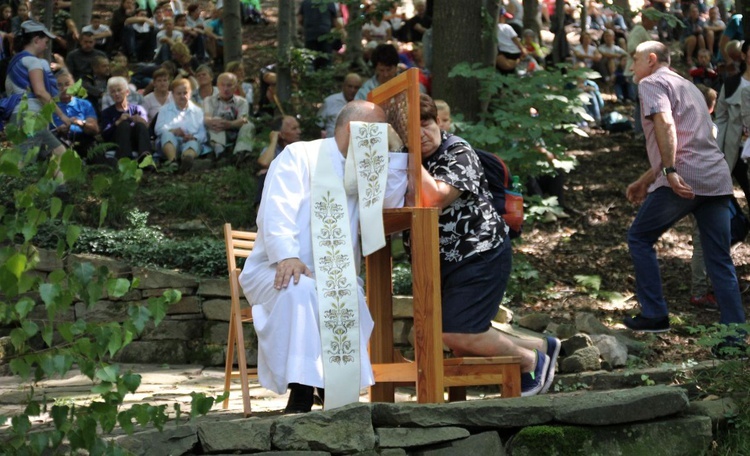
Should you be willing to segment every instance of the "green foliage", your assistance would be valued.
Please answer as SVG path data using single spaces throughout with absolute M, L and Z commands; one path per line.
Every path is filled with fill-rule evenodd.
M 523 429 L 517 433 L 512 442 L 512 448 L 523 448 L 528 451 L 524 454 L 534 454 L 556 456 L 570 456 L 587 454 L 584 447 L 591 442 L 593 435 L 590 430 L 581 427 L 569 426 L 530 426 Z
M 513 267 L 506 292 L 505 299 L 511 301 L 524 302 L 527 296 L 535 293 L 539 291 L 543 288 L 543 284 L 539 277 L 539 273 L 528 260 L 528 259 L 523 253 L 515 252 L 513 256 Z
M 393 291 L 394 295 L 412 295 L 412 284 L 411 267 L 409 263 L 398 263 L 393 266 L 392 275 Z
M 0 424 L 11 424 L 0 440 L 3 454 L 16 455 L 52 454 L 60 451 L 60 445 L 65 441 L 73 454 L 81 450 L 93 455 L 125 453 L 112 443 L 104 440 L 101 434 L 111 432 L 118 424 L 127 432 L 133 432 L 136 424 L 140 426 L 152 424 L 160 430 L 168 418 L 165 406 L 155 407 L 145 404 L 121 410 L 127 395 L 136 392 L 141 380 L 139 375 L 123 371 L 111 360 L 152 322 L 157 326 L 165 316 L 169 305 L 181 299 L 180 293 L 172 290 L 143 302 L 129 303 L 128 317 L 122 322 L 90 322 L 80 317 L 71 321 L 69 317 L 74 303 L 81 302 L 87 309 L 106 297 L 122 297 L 135 285 L 125 279 L 112 277 L 106 267 L 97 267 L 89 263 L 78 263 L 54 270 L 42 279 L 34 269 L 42 259 L 33 242 L 42 226 L 55 228 L 46 232 L 46 240 L 55 244 L 58 260 L 63 260 L 74 248 L 85 230 L 71 222 L 74 206 L 55 196 L 62 182 L 55 176 L 58 169 L 64 172 L 66 185 L 73 186 L 84 176 L 80 158 L 72 149 L 44 164 L 31 165 L 36 159 L 36 150 L 23 156 L 18 147 L 0 149 L 0 179 L 12 189 L 12 195 L 3 195 L 7 202 L 0 210 L 0 326 L 9 328 L 13 354 L 9 363 L 10 371 L 27 383 L 28 396 L 23 412 L 0 417 Z M 33 384 L 42 380 L 64 376 L 74 365 L 91 380 L 91 392 L 99 397 L 86 405 L 55 403 L 51 405 L 35 398 Z M 134 190 L 141 175 L 138 164 L 129 160 L 120 160 L 118 175 L 100 178 L 93 184 L 101 201 L 99 221 L 104 221 L 110 198 L 125 201 Z M 49 104 L 38 114 L 23 115 L 23 130 L 31 135 L 36 128 L 45 128 L 50 121 L 53 105 Z M 53 426 L 35 430 L 31 417 L 49 413 Z M 214 402 L 202 396 L 195 407 L 195 413 L 205 413 Z M 11 140 L 24 140 L 17 130 L 10 135 Z

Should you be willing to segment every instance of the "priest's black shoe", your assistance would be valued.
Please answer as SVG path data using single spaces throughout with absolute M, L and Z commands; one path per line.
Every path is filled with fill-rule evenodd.
M 290 394 L 284 413 L 288 414 L 299 413 L 306 413 L 310 411 L 313 405 L 314 387 L 300 384 L 298 383 L 289 383 Z

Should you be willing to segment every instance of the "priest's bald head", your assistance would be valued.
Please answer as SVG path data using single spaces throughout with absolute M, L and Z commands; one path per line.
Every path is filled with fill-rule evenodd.
M 386 116 L 383 110 L 378 106 L 370 102 L 362 100 L 355 100 L 346 104 L 339 114 L 336 121 L 334 134 L 337 145 L 342 154 L 346 156 L 348 150 L 350 135 L 350 122 L 354 121 L 365 122 L 386 122 Z

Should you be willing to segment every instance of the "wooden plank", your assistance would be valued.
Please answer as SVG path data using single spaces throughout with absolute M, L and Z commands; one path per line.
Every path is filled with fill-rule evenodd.
M 370 339 L 370 358 L 372 363 L 377 364 L 393 363 L 393 323 L 391 271 L 391 244 L 389 238 L 385 247 L 366 257 L 366 297 L 368 306 L 375 324 L 375 328 Z M 370 388 L 370 397 L 372 402 L 393 402 L 395 398 L 395 389 L 392 384 L 380 383 Z
M 414 383 L 417 379 L 417 365 L 414 363 L 391 363 L 387 364 L 373 364 L 373 368 L 376 384 L 380 382 L 405 382 Z
M 417 402 L 422 403 L 444 403 L 442 335 L 442 315 L 440 289 L 440 277 L 439 241 L 437 225 L 438 213 L 437 208 L 413 208 L 413 215 L 411 245 L 412 243 L 412 270 L 415 338 L 415 357 L 418 368 L 417 387 Z
M 493 364 L 491 365 L 504 364 L 518 364 L 522 361 L 520 356 L 499 356 L 495 357 L 469 357 L 449 358 L 444 360 L 444 366 L 472 365 Z

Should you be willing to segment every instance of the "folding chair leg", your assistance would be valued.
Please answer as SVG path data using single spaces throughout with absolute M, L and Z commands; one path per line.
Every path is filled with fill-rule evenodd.
M 244 338 L 241 318 L 235 318 L 234 325 L 234 331 L 236 335 L 235 339 L 237 344 L 237 357 L 240 376 L 244 416 L 247 417 L 251 414 L 251 406 L 249 390 L 249 382 L 246 357 Z
M 230 316 L 229 330 L 225 366 L 225 376 L 224 393 L 226 397 L 223 402 L 223 409 L 227 409 L 229 402 L 229 394 L 231 386 L 231 381 L 233 369 L 234 355 L 234 349 L 236 341 L 236 329 L 234 323 L 235 319 L 233 313 Z

